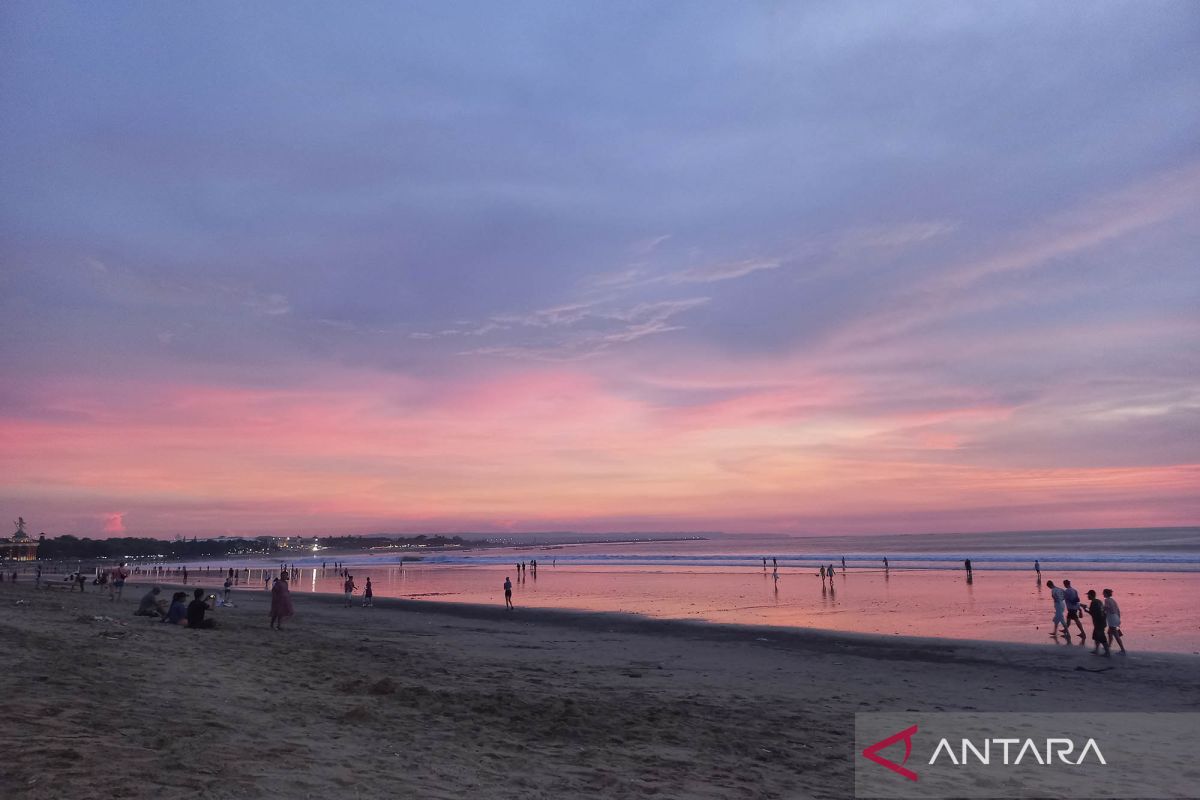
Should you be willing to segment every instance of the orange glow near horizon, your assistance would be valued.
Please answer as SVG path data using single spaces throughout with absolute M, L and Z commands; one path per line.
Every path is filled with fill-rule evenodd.
M 936 529 L 1003 529 L 1185 524 L 1200 467 L 1188 465 L 1113 468 L 1009 466 L 951 463 L 944 458 L 995 424 L 1009 424 L 1021 409 L 986 403 L 921 411 L 853 411 L 854 387 L 810 382 L 795 391 L 769 390 L 676 412 L 611 390 L 586 373 L 568 369 L 539 369 L 468 385 L 453 383 L 442 398 L 435 387 L 381 375 L 337 382 L 355 389 L 247 390 L 200 385 L 92 387 L 94 392 L 61 393 L 42 420 L 6 420 L 3 446 L 10 473 L 21 477 L 10 490 L 61 510 L 38 527 L 94 535 L 168 535 L 173 533 L 352 532 L 447 530 L 714 530 L 812 533 Z M 89 413 L 87 397 L 123 392 L 130 401 Z

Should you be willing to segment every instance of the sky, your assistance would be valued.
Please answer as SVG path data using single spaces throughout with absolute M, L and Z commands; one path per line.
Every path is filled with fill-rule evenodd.
M 1200 511 L 1200 7 L 1193 3 L 843 2 L 70 3 L 10 0 L 0 10 L 0 508 L 50 536 L 483 531 L 703 531 L 809 533 L 1012 530 L 1197 524 Z

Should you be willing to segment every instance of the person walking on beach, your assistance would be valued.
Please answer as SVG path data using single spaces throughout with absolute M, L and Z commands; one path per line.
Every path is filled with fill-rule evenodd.
M 834 568 L 833 564 L 829 564 L 827 568 L 827 575 L 829 576 L 831 583 L 834 576 Z
M 1089 602 L 1087 610 L 1091 618 L 1093 626 L 1092 637 L 1094 644 L 1092 654 L 1099 655 L 1099 648 L 1103 645 L 1105 657 L 1109 655 L 1110 651 L 1107 634 L 1106 616 L 1103 603 L 1098 599 L 1095 590 L 1088 590 L 1087 595 Z
M 1035 572 L 1040 580 L 1041 573 L 1040 564 L 1040 560 L 1035 559 L 1035 565 L 1034 563 Z
M 764 573 L 766 571 L 767 567 L 767 558 L 763 556 L 762 561 Z
M 123 561 L 118 567 L 113 570 L 111 574 L 110 591 L 110 601 L 114 601 L 121 598 L 124 585 L 129 573 Z
M 819 570 L 819 574 L 822 581 L 824 583 L 826 576 L 826 570 L 824 565 L 820 565 Z
M 888 558 L 885 556 L 883 558 L 883 564 L 885 571 L 890 570 Z
M 846 569 L 846 561 L 844 556 L 842 556 L 841 559 L 841 564 L 842 572 L 845 573 Z
M 226 577 L 223 586 L 224 591 L 223 594 L 223 603 L 228 603 L 229 602 L 232 586 L 232 577 Z
M 373 607 L 373 588 L 371 578 L 367 577 L 363 598 L 363 607 Z
M 775 584 L 777 587 L 780 578 L 779 573 L 777 567 L 773 571 L 772 576 Z
M 263 572 L 264 588 L 265 591 L 270 591 L 272 587 L 271 586 L 271 577 L 269 573 L 268 574 L 264 568 Z
M 1082 615 L 1080 597 L 1077 590 L 1072 587 L 1070 580 L 1064 580 L 1064 597 L 1066 605 L 1067 616 L 1066 627 L 1069 632 L 1069 627 L 1072 621 L 1074 621 L 1079 631 L 1079 638 L 1086 639 L 1081 620 Z
M 973 573 L 971 560 L 967 558 L 964 562 L 965 571 L 968 578 L 971 578 Z
M 1063 635 L 1069 639 L 1069 631 L 1066 625 L 1064 616 L 1065 610 L 1065 603 L 1064 590 L 1056 586 L 1052 580 L 1048 580 L 1045 585 L 1050 589 L 1054 610 L 1054 616 L 1052 622 L 1052 631 L 1051 636 L 1057 637 L 1061 626 Z
M 512 584 L 510 579 L 507 575 L 503 585 L 505 602 L 506 608 L 510 610 L 514 608 L 512 600 Z
M 347 607 L 352 607 L 352 594 L 357 587 L 353 580 L 353 576 L 347 572 L 346 578 L 344 583 L 345 603 Z
M 294 614 L 294 610 L 287 577 L 282 574 L 280 578 L 276 578 L 271 590 L 270 623 L 270 628 L 276 630 L 282 630 L 282 621 Z
M 185 565 L 182 569 L 182 582 L 186 585 L 188 581 L 188 570 Z
M 1105 588 L 1103 592 L 1104 599 L 1103 603 L 1106 619 L 1109 648 L 1115 640 L 1119 647 L 1122 655 L 1126 653 L 1122 637 L 1119 605 L 1113 596 L 1113 590 Z

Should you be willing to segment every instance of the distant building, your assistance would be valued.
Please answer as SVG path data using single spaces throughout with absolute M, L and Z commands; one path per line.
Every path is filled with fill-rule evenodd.
M 22 516 L 15 523 L 17 529 L 13 536 L 7 539 L 0 539 L 0 560 L 15 561 L 33 561 L 37 559 L 37 552 L 39 545 L 39 541 L 31 539 L 24 529 L 26 523 Z

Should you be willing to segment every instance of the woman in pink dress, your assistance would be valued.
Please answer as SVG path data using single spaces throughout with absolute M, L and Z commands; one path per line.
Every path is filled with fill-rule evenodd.
M 282 572 L 280 577 L 275 580 L 271 591 L 272 593 L 270 613 L 270 628 L 282 631 L 282 623 L 285 618 L 293 615 L 294 611 L 286 574 Z

